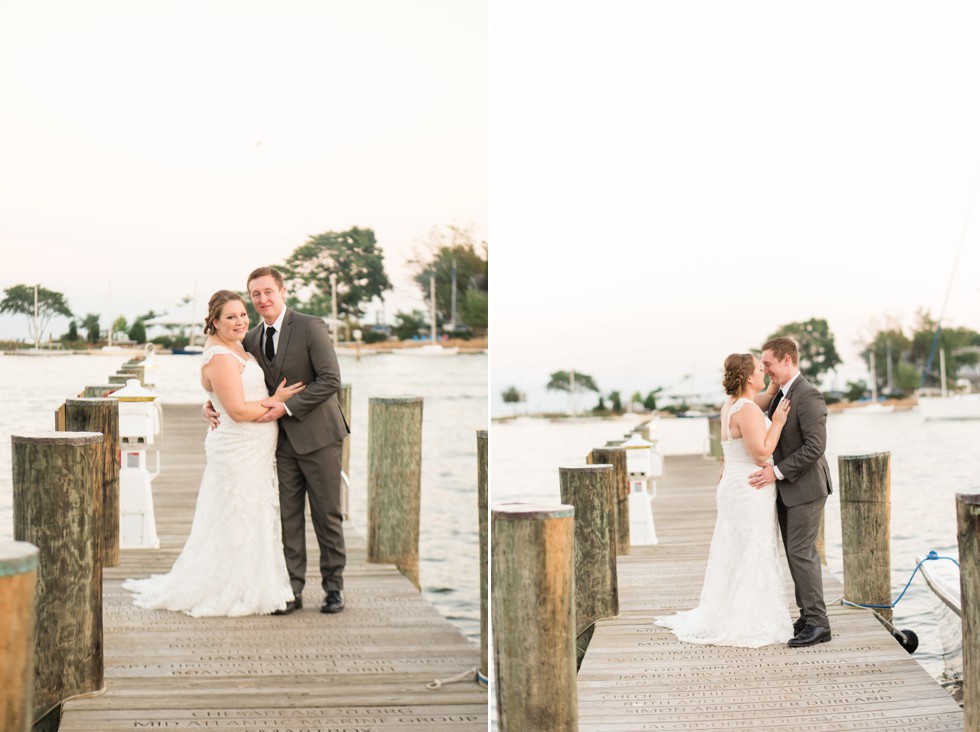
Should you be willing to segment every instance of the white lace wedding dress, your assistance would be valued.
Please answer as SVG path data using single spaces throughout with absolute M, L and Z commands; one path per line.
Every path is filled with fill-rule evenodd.
M 234 422 L 213 392 L 207 393 L 220 417 L 219 427 L 208 431 L 205 441 L 206 465 L 199 492 L 190 534 L 182 551 L 168 574 L 124 582 L 123 587 L 135 593 L 134 603 L 139 607 L 183 612 L 194 617 L 267 614 L 284 607 L 293 597 L 282 548 L 278 485 L 275 456 L 278 431 L 277 423 Z M 241 374 L 246 402 L 269 398 L 263 371 L 254 359 L 242 359 L 226 347 L 216 346 L 204 351 L 202 367 L 218 354 L 229 354 L 245 366 Z
M 722 440 L 724 459 L 723 474 L 717 488 L 717 517 L 698 607 L 670 616 L 656 618 L 654 623 L 672 629 L 679 640 L 692 643 L 755 648 L 788 641 L 793 635 L 791 619 L 784 591 L 784 574 L 778 548 L 779 541 L 775 501 L 775 483 L 756 490 L 748 484 L 748 476 L 759 469 L 741 438 Z M 731 416 L 745 406 L 749 400 L 742 398 L 734 402 L 727 415 L 725 427 L 729 436 Z

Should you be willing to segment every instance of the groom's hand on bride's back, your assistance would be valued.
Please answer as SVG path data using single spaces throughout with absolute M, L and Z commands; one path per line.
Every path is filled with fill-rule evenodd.
M 216 429 L 220 422 L 218 413 L 214 408 L 212 403 L 209 399 L 202 407 L 202 417 L 210 423 L 210 429 Z

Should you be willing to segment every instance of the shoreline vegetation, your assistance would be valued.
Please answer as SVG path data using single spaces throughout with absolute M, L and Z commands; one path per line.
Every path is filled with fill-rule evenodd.
M 623 412 L 601 411 L 584 412 L 577 415 L 563 412 L 532 412 L 508 415 L 491 416 L 491 422 L 506 423 L 520 419 L 563 420 L 587 421 L 592 420 L 615 420 L 629 416 L 640 418 L 683 419 L 696 418 L 717 417 L 720 411 L 700 407 L 697 411 L 679 414 L 665 410 Z M 896 412 L 913 410 L 918 404 L 918 400 L 914 397 L 880 400 L 877 404 L 894 407 Z M 869 405 L 870 401 L 841 401 L 826 405 L 829 413 L 837 413 Z
M 145 353 L 145 344 L 112 346 L 111 350 L 98 346 L 78 348 L 66 348 L 58 344 L 48 348 L 43 346 L 35 352 L 32 345 L 16 341 L 0 341 L 0 353 L 7 355 L 59 354 L 90 355 L 99 355 L 117 353 Z M 431 339 L 414 341 L 410 340 L 401 341 L 396 340 L 357 344 L 353 341 L 340 341 L 335 344 L 339 353 L 351 354 L 359 350 L 363 353 L 371 351 L 382 353 L 386 353 L 398 350 L 416 348 L 432 343 Z M 469 339 L 452 338 L 437 341 L 440 345 L 459 348 L 460 354 L 485 352 L 488 348 L 488 336 Z M 172 350 L 157 345 L 154 352 L 158 355 L 172 354 Z

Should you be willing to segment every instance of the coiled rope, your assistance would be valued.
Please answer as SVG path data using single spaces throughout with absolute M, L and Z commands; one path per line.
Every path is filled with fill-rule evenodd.
M 875 609 L 893 609 L 904 596 L 916 574 L 924 562 L 932 560 L 945 559 L 951 561 L 959 568 L 959 562 L 951 557 L 941 556 L 935 551 L 930 551 L 923 559 L 918 562 L 909 579 L 899 596 L 890 604 L 885 605 L 879 604 L 866 604 L 853 602 L 842 598 L 840 600 L 841 604 L 847 606 Z
M 477 677 L 482 677 L 482 673 L 480 675 L 477 667 L 473 667 L 452 677 L 440 680 L 435 680 L 426 684 L 426 687 L 431 690 L 437 689 L 446 684 L 473 678 L 475 673 Z

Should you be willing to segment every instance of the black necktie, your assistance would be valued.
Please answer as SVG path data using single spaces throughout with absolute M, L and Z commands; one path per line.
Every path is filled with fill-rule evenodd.
M 266 359 L 270 362 L 274 361 L 275 357 L 275 349 L 273 340 L 273 336 L 277 330 L 272 326 L 266 327 L 265 355 Z
M 774 415 L 776 408 L 781 400 L 783 396 L 782 389 L 779 389 L 773 397 L 768 410 L 768 415 L 770 418 Z

